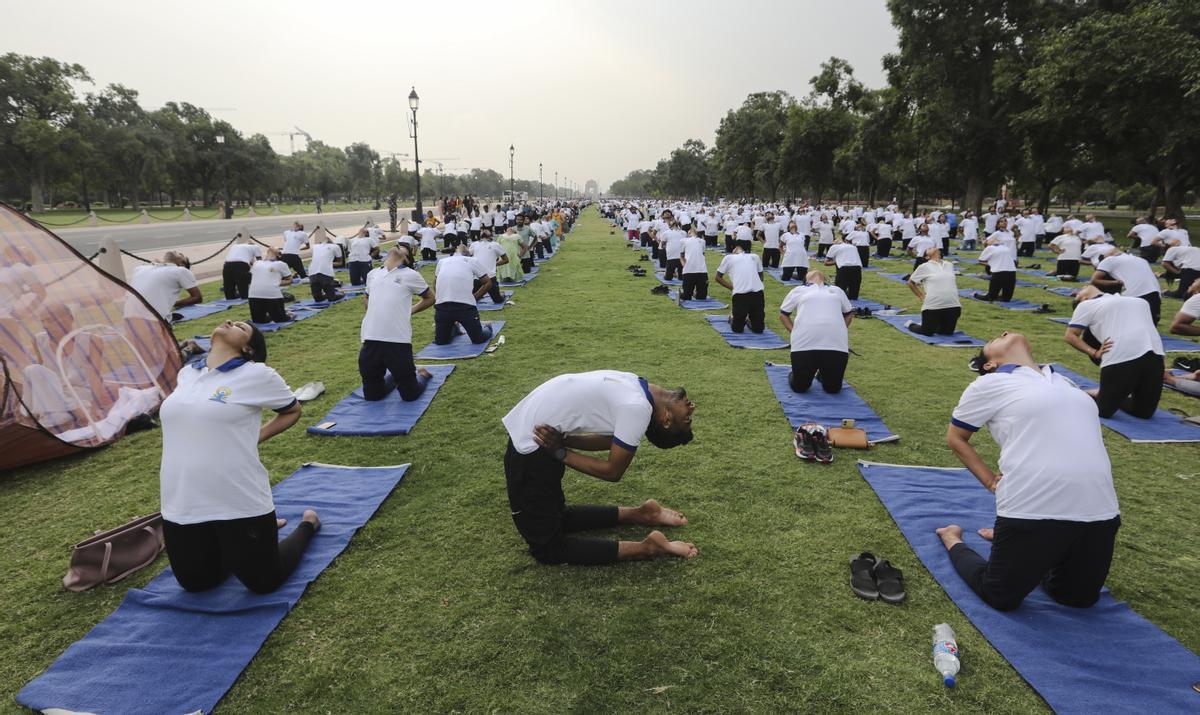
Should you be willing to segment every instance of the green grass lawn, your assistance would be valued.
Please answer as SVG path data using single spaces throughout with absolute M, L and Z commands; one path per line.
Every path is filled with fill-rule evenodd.
M 40 213 L 29 213 L 31 218 L 51 228 L 84 225 L 88 212 L 80 209 L 55 209 Z M 99 208 L 95 210 L 101 226 L 113 223 L 136 223 L 142 212 L 131 209 Z M 182 220 L 183 206 L 169 207 L 153 207 L 147 204 L 146 209 L 153 223 Z M 325 203 L 323 212 L 330 213 L 370 209 L 374 204 Z M 189 209 L 193 220 L 207 220 L 217 218 L 220 210 L 216 207 L 193 206 Z M 316 208 L 313 203 L 296 204 L 277 204 L 281 214 L 314 213 Z M 255 208 L 256 216 L 272 215 L 274 206 L 260 204 Z M 236 207 L 233 212 L 235 217 L 248 216 L 248 207 Z
M 219 706 L 224 712 L 604 712 L 608 711 L 755 712 L 1039 712 L 1047 707 L 960 613 L 920 563 L 854 464 L 855 459 L 957 467 L 943 439 L 950 412 L 972 375 L 966 368 L 970 350 L 926 346 L 878 321 L 854 321 L 848 379 L 902 440 L 864 452 L 840 451 L 833 466 L 803 464 L 792 455 L 791 430 L 762 372 L 763 360 L 786 361 L 788 352 L 734 350 L 695 313 L 648 292 L 655 282 L 623 271 L 638 256 L 590 210 L 560 252 L 502 313 L 508 343 L 493 355 L 460 363 L 412 435 L 394 438 L 327 438 L 304 434 L 333 404 L 358 385 L 356 359 L 362 304 L 357 298 L 268 337 L 270 361 L 293 386 L 323 379 L 329 392 L 306 407 L 298 427 L 262 446 L 262 458 L 276 481 L 307 461 L 355 465 L 413 464 L 405 480 L 287 617 Z M 696 404 L 694 443 L 668 452 L 644 445 L 623 481 L 612 485 L 570 471 L 564 482 L 569 501 L 632 504 L 652 496 L 688 515 L 690 524 L 669 534 L 698 544 L 700 557 L 593 568 L 540 566 L 526 553 L 509 517 L 501 460 L 506 438 L 499 418 L 528 391 L 555 374 L 602 368 L 631 370 L 665 386 L 685 385 Z M 74 595 L 60 588 L 70 545 L 93 532 L 158 509 L 159 431 L 137 434 L 97 453 L 15 471 L 0 481 L 0 520 L 10 526 L 0 548 L 0 600 L 7 608 L 0 629 L 0 688 L 13 694 L 164 566 L 165 560 L 120 584 Z M 1135 445 L 1105 430 L 1124 518 L 1109 584 L 1114 594 L 1194 651 L 1200 650 L 1199 535 L 1195 520 L 1200 468 L 1196 445 Z M 1095 377 L 1098 370 L 1061 340 L 1064 328 L 1041 317 L 968 302 L 960 327 L 981 339 L 1015 328 L 1029 334 L 1038 356 Z M 889 559 L 906 573 L 909 600 L 899 607 L 858 600 L 848 588 L 848 560 L 862 549 Z M 955 627 L 964 661 L 957 690 L 944 689 L 930 662 L 931 626 L 944 621 Z M 919 305 L 906 287 L 866 273 L 862 296 L 916 310 Z M 240 308 L 177 327 L 178 337 L 209 331 L 220 319 L 248 317 Z M 1069 312 L 1069 300 L 1034 288 L 1018 288 L 1017 295 Z M 774 311 L 787 289 L 766 278 L 770 328 L 782 332 Z M 432 338 L 432 316 L 416 317 L 417 348 Z M 1196 411 L 1197 402 L 1168 391 L 1163 405 Z M 976 440 L 985 459 L 996 459 L 996 445 L 983 433 Z M 646 530 L 629 527 L 616 535 L 638 539 Z

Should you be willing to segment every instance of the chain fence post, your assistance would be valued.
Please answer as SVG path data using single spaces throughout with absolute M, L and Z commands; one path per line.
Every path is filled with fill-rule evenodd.
M 106 272 L 124 282 L 126 281 L 124 265 L 120 250 L 115 241 L 110 237 L 104 239 L 101 246 L 102 250 L 101 254 L 97 257 L 96 265 Z
M 87 218 L 89 226 L 94 227 L 98 226 L 99 223 L 98 218 L 94 210 L 88 211 L 88 216 Z

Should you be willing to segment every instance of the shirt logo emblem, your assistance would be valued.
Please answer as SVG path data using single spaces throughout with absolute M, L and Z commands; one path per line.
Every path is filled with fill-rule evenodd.
M 209 399 L 212 401 L 227 405 L 227 399 L 232 395 L 232 390 L 227 387 L 219 387 Z

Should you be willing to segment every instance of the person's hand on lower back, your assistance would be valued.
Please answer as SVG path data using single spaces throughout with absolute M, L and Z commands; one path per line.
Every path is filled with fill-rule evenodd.
M 565 446 L 563 436 L 561 432 L 555 428 L 544 424 L 535 427 L 534 434 L 534 439 L 540 447 L 552 453 Z

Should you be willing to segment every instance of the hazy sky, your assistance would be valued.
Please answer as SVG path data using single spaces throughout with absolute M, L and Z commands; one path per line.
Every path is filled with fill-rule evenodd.
M 508 145 L 516 146 L 515 175 L 534 180 L 542 161 L 545 181 L 597 179 L 602 189 L 632 169 L 650 167 L 689 137 L 711 144 L 720 118 L 752 92 L 780 89 L 802 96 L 821 62 L 834 54 L 849 61 L 868 87 L 885 83 L 879 59 L 897 46 L 884 0 L 741 0 L 732 3 L 703 0 L 573 2 L 470 0 L 436 3 L 228 0 L 192 3 L 134 0 L 114 2 L 0 0 L 0 50 L 55 58 L 85 65 L 98 86 L 119 82 L 137 90 L 148 109 L 176 99 L 204 107 L 246 133 L 266 132 L 279 152 L 288 152 L 288 137 L 270 134 L 300 126 L 318 139 L 338 147 L 365 140 L 378 150 L 412 152 L 405 122 L 406 97 L 414 84 L 420 97 L 420 145 L 423 158 L 445 159 L 446 169 L 492 168 L 508 174 Z

